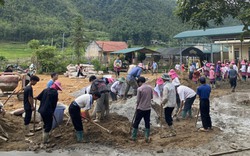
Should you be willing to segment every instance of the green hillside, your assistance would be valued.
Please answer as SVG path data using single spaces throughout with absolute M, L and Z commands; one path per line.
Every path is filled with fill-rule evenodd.
M 53 44 L 60 47 L 62 42 L 62 34 L 65 33 L 66 43 L 66 47 L 70 42 L 70 38 L 72 27 L 75 17 L 80 16 L 84 17 L 84 23 L 87 36 L 89 40 L 100 39 L 104 39 L 130 41 L 132 44 L 149 45 L 151 40 L 160 40 L 164 42 L 171 42 L 174 35 L 185 30 L 192 29 L 189 25 L 181 23 L 178 18 L 173 15 L 173 11 L 176 5 L 176 0 L 8 0 L 3 7 L 0 7 L 0 40 L 7 41 L 13 41 L 26 42 L 32 39 L 37 39 L 41 40 L 43 44 L 50 44 L 53 38 Z

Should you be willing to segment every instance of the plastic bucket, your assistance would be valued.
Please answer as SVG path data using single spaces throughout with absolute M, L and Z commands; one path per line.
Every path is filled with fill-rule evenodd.
M 61 124 L 63 121 L 64 111 L 66 108 L 66 106 L 62 104 L 61 104 L 57 105 L 57 106 L 54 113 L 55 118 L 56 118 L 56 122 L 55 119 L 53 118 L 52 129 L 56 128 L 58 126 L 57 123 L 56 123 L 57 120 L 58 124 Z

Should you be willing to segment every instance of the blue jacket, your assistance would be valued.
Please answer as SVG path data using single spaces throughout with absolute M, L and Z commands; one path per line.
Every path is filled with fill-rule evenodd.
M 128 81 L 133 80 L 137 77 L 138 78 L 139 78 L 142 71 L 142 68 L 137 66 L 135 67 L 128 73 L 127 78 Z

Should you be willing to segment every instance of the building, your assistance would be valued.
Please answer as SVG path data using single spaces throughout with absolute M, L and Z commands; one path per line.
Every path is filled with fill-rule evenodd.
M 86 57 L 89 59 L 96 58 L 103 62 L 104 63 L 109 62 L 111 59 L 110 53 L 116 51 L 128 48 L 128 46 L 126 42 L 112 41 L 93 41 L 87 46 L 85 56 Z
M 210 42 L 212 49 L 213 47 L 214 46 L 220 46 L 220 54 L 218 59 L 221 61 L 225 61 L 230 60 L 228 61 L 234 60 L 238 62 L 243 59 L 250 60 L 250 46 L 249 42 L 250 40 L 250 36 L 249 34 L 243 35 L 244 33 L 243 29 L 244 25 L 242 25 L 238 26 L 224 27 L 203 30 L 199 30 L 185 31 L 178 34 L 174 36 L 175 39 L 179 39 L 181 42 L 181 47 L 183 46 L 182 44 L 185 44 L 185 40 L 189 38 L 199 38 L 203 37 L 207 38 Z M 215 62 L 216 60 L 212 59 L 215 57 L 211 57 L 211 62 Z M 214 56 L 213 51 L 211 51 L 211 56 Z M 225 47 L 228 48 L 226 52 L 224 51 Z

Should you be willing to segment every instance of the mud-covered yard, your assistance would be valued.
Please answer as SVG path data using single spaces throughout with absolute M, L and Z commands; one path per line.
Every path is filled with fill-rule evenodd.
M 97 146 L 106 146 L 112 149 L 120 149 L 130 152 L 145 149 L 156 152 L 156 151 L 161 152 L 172 151 L 179 152 L 184 151 L 191 152 L 196 149 L 196 154 L 200 153 L 200 154 L 216 152 L 226 150 L 231 150 L 230 146 L 232 143 L 244 145 L 237 142 L 237 139 L 232 139 L 240 132 L 236 131 L 225 132 L 229 129 L 238 129 L 239 125 L 242 127 L 243 125 L 236 122 L 231 122 L 232 119 L 224 118 L 227 114 L 232 108 L 225 107 L 231 104 L 230 103 L 234 104 L 236 119 L 238 114 L 237 112 L 243 106 L 245 111 L 249 103 L 247 98 L 249 96 L 246 91 L 245 100 L 238 98 L 242 91 L 250 87 L 250 82 L 239 82 L 236 93 L 231 94 L 228 82 L 222 82 L 217 88 L 212 91 L 211 99 L 216 98 L 211 101 L 211 115 L 214 126 L 214 130 L 207 133 L 202 132 L 198 132 L 195 126 L 198 104 L 195 104 L 193 110 L 193 118 L 173 122 L 177 131 L 177 136 L 166 138 L 159 138 L 162 131 L 160 127 L 151 127 L 151 136 L 152 140 L 149 144 L 144 142 L 142 130 L 139 134 L 138 142 L 135 143 L 130 141 L 129 128 L 131 124 L 127 118 L 117 114 L 118 113 L 112 113 L 110 117 L 101 124 L 104 127 L 112 131 L 111 135 L 91 123 L 84 123 L 84 131 L 89 143 L 85 144 L 76 144 L 73 126 L 71 123 L 67 125 L 66 124 L 68 117 L 64 115 L 64 121 L 60 128 L 62 131 L 62 137 L 58 138 L 53 137 L 60 133 L 59 128 L 55 128 L 51 135 L 51 143 L 54 143 L 49 147 L 45 147 L 41 145 L 42 139 L 42 131 L 35 132 L 35 136 L 25 139 L 23 131 L 23 118 L 11 115 L 12 114 L 7 113 L 4 118 L 0 117 L 0 123 L 9 134 L 10 139 L 6 142 L 0 139 L 0 150 L 3 151 L 37 151 L 35 152 L 44 151 L 50 152 L 56 150 L 61 150 L 70 149 L 73 147 L 79 149 L 92 145 Z M 60 75 L 59 79 L 62 83 L 63 91 L 59 93 L 59 101 L 64 104 L 69 105 L 74 98 L 71 94 L 76 91 L 81 89 L 89 84 L 87 79 L 70 79 Z M 34 96 L 38 95 L 45 87 L 47 82 L 51 77 L 48 75 L 39 75 L 41 80 L 34 88 Z M 6 104 L 5 108 L 8 112 L 22 107 L 22 102 L 18 101 L 14 95 Z M 197 85 L 186 79 L 181 79 L 183 84 L 196 89 Z M 156 76 L 152 76 L 147 74 L 142 76 L 149 77 L 149 82 L 153 87 Z M 124 105 L 126 102 L 118 102 L 117 103 L 113 103 L 110 105 Z M 227 142 L 227 144 L 219 145 L 215 144 L 220 141 Z M 8 97 L 1 97 L 1 101 L 4 102 Z M 246 127 L 244 132 L 248 132 L 250 128 Z M 167 131 L 167 128 L 163 127 L 163 131 Z M 249 111 L 244 113 L 250 115 Z M 222 104 L 227 100 L 227 104 Z M 200 121 L 197 126 L 201 126 Z M 133 108 L 130 112 L 134 112 Z M 231 127 L 235 124 L 234 128 Z M 222 95 L 228 95 L 225 97 Z M 235 107 L 239 105 L 239 108 Z M 234 97 L 230 99 L 229 97 Z M 203 147 L 208 147 L 207 149 Z

